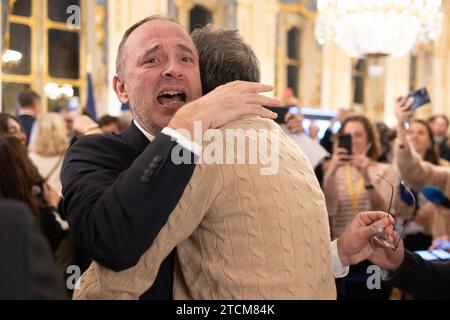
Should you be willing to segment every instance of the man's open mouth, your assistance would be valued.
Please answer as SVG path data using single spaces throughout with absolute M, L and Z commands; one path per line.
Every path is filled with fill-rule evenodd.
M 185 103 L 186 101 L 186 93 L 182 91 L 164 91 L 159 94 L 157 98 L 158 102 L 163 106 L 168 105 L 172 103 Z

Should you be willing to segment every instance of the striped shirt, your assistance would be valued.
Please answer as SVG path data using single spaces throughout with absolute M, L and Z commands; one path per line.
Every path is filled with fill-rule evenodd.
M 357 213 L 364 211 L 377 210 L 381 210 L 386 211 L 388 207 L 391 193 L 391 188 L 388 183 L 382 179 L 377 175 L 380 175 L 395 185 L 398 180 L 396 171 L 392 165 L 373 161 L 371 162 L 368 169 L 368 173 L 371 181 L 375 188 L 383 199 L 385 199 L 385 205 L 381 208 L 376 208 L 372 207 L 369 197 L 369 191 L 364 188 L 364 180 L 358 169 L 350 164 L 337 168 L 333 174 L 325 178 L 330 180 L 330 187 L 324 190 L 330 222 L 332 239 L 338 238 L 345 230 Z

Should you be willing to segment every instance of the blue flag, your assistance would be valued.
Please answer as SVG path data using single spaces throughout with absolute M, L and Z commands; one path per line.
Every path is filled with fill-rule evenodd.
M 87 76 L 87 100 L 85 108 L 85 112 L 90 116 L 92 120 L 96 121 L 96 110 L 94 94 L 92 79 L 92 77 L 90 73 L 88 73 Z

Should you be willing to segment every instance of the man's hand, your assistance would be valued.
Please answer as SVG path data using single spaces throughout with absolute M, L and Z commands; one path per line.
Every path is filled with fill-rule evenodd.
M 338 238 L 337 243 L 338 252 L 342 265 L 345 266 L 356 264 L 373 256 L 379 248 L 379 245 L 374 241 L 374 236 L 384 231 L 386 234 L 388 239 L 392 244 L 394 241 L 394 236 L 393 231 L 394 219 L 385 212 L 374 211 L 372 212 L 364 212 L 360 213 L 355 217 L 342 235 Z
M 288 112 L 285 117 L 284 122 L 289 131 L 294 134 L 300 133 L 304 131 L 304 130 L 302 123 L 303 119 L 304 121 L 304 116 L 301 114 L 297 114 L 289 112 Z
M 404 247 L 403 240 L 400 239 L 398 246 L 395 251 L 391 248 L 384 247 L 379 245 L 374 246 L 374 250 L 372 254 L 368 258 L 368 260 L 386 270 L 394 271 L 399 268 L 402 263 L 404 259 Z M 399 239 L 399 235 L 395 232 L 393 232 L 394 238 L 391 243 L 397 243 Z
M 274 87 L 258 83 L 241 81 L 235 81 L 218 87 L 215 90 L 196 100 L 187 104 L 178 110 L 167 126 L 173 129 L 187 129 L 193 138 L 194 126 L 194 121 L 201 121 L 203 130 L 218 128 L 243 116 L 252 115 L 256 115 L 266 118 L 275 119 L 278 115 L 263 107 L 265 105 L 277 106 L 281 104 L 279 100 L 261 95 L 260 93 L 272 91 Z
M 414 113 L 414 112 L 409 111 L 414 103 L 414 99 L 406 97 L 399 97 L 396 99 L 395 112 L 398 122 L 398 124 L 402 126 L 406 123 L 413 117 Z

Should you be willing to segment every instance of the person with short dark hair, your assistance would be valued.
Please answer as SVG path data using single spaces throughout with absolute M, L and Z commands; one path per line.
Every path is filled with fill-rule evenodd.
M 202 29 L 199 28 L 193 31 L 191 35 L 195 44 L 199 51 L 200 63 L 200 72 L 203 94 L 207 94 L 219 86 L 223 84 L 237 80 L 259 82 L 261 77 L 259 61 L 252 49 L 242 41 L 236 42 L 239 37 L 237 30 L 215 30 L 211 24 Z M 230 43 L 235 44 L 230 47 Z M 223 63 L 218 63 L 218 61 L 223 61 Z
M 448 136 L 449 120 L 447 116 L 443 114 L 438 114 L 440 115 L 435 115 L 429 118 L 428 121 L 432 129 L 434 136 L 435 142 L 439 150 L 440 157 L 450 162 L 450 144 Z
M 34 122 L 41 109 L 41 100 L 39 95 L 35 92 L 30 90 L 22 91 L 18 96 L 17 100 L 19 109 L 18 115 L 18 119 L 19 119 L 25 131 L 27 138 L 27 145 L 28 145 L 30 138 L 31 133 Z
M 104 134 L 105 133 L 109 133 L 118 134 L 120 133 L 119 124 L 119 118 L 114 116 L 108 115 L 104 115 L 97 121 L 98 125 Z

